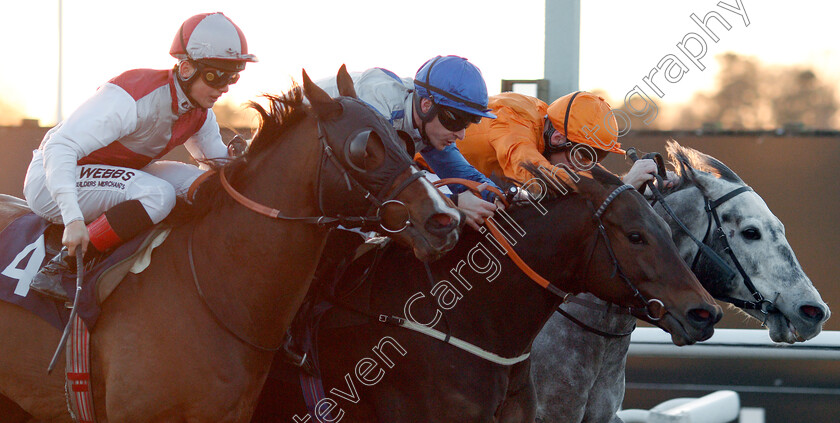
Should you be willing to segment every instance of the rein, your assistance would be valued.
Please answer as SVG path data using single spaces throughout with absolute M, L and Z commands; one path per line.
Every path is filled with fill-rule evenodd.
M 698 254 L 702 251 L 703 254 L 710 258 L 719 269 L 724 272 L 724 277 L 727 281 L 734 278 L 734 273 L 720 256 L 711 249 L 706 243 L 699 240 L 694 236 L 676 215 L 674 211 L 672 210 L 659 190 L 653 183 L 649 182 L 645 184 L 651 191 L 656 201 L 660 203 L 668 214 L 698 247 Z M 634 162 L 639 159 L 635 148 L 631 148 L 627 150 L 626 155 Z M 660 153 L 650 153 L 644 158 L 652 157 L 659 163 L 662 159 Z M 657 174 L 656 177 L 661 185 L 663 176 Z
M 593 256 L 599 238 L 603 238 L 614 265 L 613 276 L 617 273 L 621 278 L 631 289 L 636 297 L 641 299 L 645 305 L 644 309 L 648 318 L 654 321 L 661 319 L 665 308 L 661 300 L 655 299 L 646 299 L 623 272 L 611 246 L 602 222 L 601 217 L 607 208 L 617 196 L 623 192 L 634 188 L 626 184 L 618 187 L 610 193 L 593 215 L 597 223 L 596 235 L 601 234 L 594 243 L 587 263 L 587 267 Z M 533 281 L 553 294 L 562 298 L 561 304 L 572 300 L 574 294 L 562 290 L 543 277 L 524 261 L 507 241 L 494 221 L 488 219 L 484 221 L 493 236 L 507 252 L 509 257 L 517 266 L 523 272 Z M 478 182 L 457 178 L 448 178 L 435 182 L 436 186 L 455 183 L 464 185 L 474 192 L 479 184 Z M 498 190 L 492 187 L 487 187 L 501 198 L 505 198 Z M 659 312 L 651 315 L 651 307 L 657 307 Z
M 609 338 L 612 339 L 625 337 L 631 335 L 635 328 L 635 324 L 629 331 L 621 333 L 612 333 L 600 330 L 590 326 L 559 307 L 558 307 L 556 311 L 563 316 L 583 329 L 587 331 L 605 338 Z M 573 300 L 586 301 L 574 296 L 570 302 L 579 303 Z M 596 306 L 598 304 L 591 303 Z
M 225 191 L 238 203 L 248 209 L 261 215 L 274 219 L 299 222 L 316 225 L 323 228 L 329 228 L 341 225 L 346 228 L 361 227 L 365 228 L 375 223 L 380 223 L 380 227 L 388 233 L 398 233 L 411 225 L 410 216 L 404 223 L 402 227 L 396 230 L 387 228 L 381 224 L 380 209 L 389 204 L 398 204 L 407 209 L 406 205 L 400 201 L 395 199 L 406 187 L 423 176 L 422 172 L 414 172 L 396 188 L 391 190 L 391 185 L 385 185 L 379 195 L 374 195 L 353 177 L 335 156 L 333 150 L 327 142 L 325 132 L 319 119 L 318 124 L 318 137 L 322 147 L 322 152 L 341 172 L 351 191 L 360 192 L 364 198 L 371 202 L 370 212 L 375 209 L 375 215 L 353 217 L 341 216 L 332 217 L 324 215 L 318 216 L 301 216 L 297 217 L 284 215 L 280 210 L 272 208 L 252 200 L 239 193 L 229 182 L 222 167 L 218 172 L 220 182 Z M 187 255 L 193 281 L 200 298 L 218 324 L 242 343 L 260 351 L 275 352 L 282 348 L 283 342 L 276 346 L 267 347 L 250 340 L 238 333 L 232 328 L 220 317 L 209 303 L 201 287 L 195 265 L 193 250 L 193 239 L 195 231 L 194 225 L 188 239 Z M 200 183 L 213 174 L 209 171 L 195 182 Z M 390 195 L 381 200 L 379 197 L 392 190 Z M 194 183 L 189 193 L 191 199 L 196 184 Z M 319 201 L 319 208 L 323 214 L 323 206 Z M 322 169 L 319 165 L 319 174 Z
M 260 345 L 253 341 L 247 339 L 238 333 L 232 328 L 220 317 L 209 303 L 201 287 L 196 269 L 193 252 L 193 241 L 195 230 L 195 224 L 193 227 L 188 238 L 187 250 L 188 260 L 194 284 L 202 302 L 208 309 L 211 315 L 217 323 L 220 326 L 241 342 L 257 350 L 269 352 L 276 352 L 282 347 L 282 343 L 275 347 L 268 347 Z
M 716 200 L 710 200 L 704 195 L 705 209 L 708 219 L 708 223 L 706 233 L 703 239 L 703 243 L 706 244 L 711 235 L 712 221 L 713 219 L 716 226 L 715 235 L 722 243 L 724 247 L 724 251 L 729 255 L 737 270 L 742 277 L 745 285 L 749 290 L 755 301 L 751 301 L 743 300 L 728 296 L 716 296 L 717 299 L 730 303 L 740 308 L 760 311 L 766 318 L 769 313 L 776 310 L 775 303 L 780 295 L 778 292 L 773 300 L 768 300 L 759 292 L 733 252 L 722 226 L 721 221 L 717 212 L 717 207 L 729 200 L 742 193 L 753 191 L 750 187 L 744 186 L 733 190 Z M 691 267 L 693 272 L 702 253 L 699 249 L 693 260 Z
M 453 346 L 485 360 L 499 365 L 510 366 L 524 361 L 530 357 L 530 351 L 519 356 L 510 358 L 504 357 L 453 336 L 448 332 L 448 322 L 444 313 L 443 317 L 447 327 L 447 331 L 443 332 L 422 324 L 418 324 L 404 318 L 398 316 L 382 314 L 378 314 L 365 310 L 359 308 L 332 295 L 328 297 L 328 301 L 333 304 L 355 313 L 368 317 L 372 321 L 377 321 L 386 324 L 420 333 Z M 427 271 L 430 271 L 427 264 Z
M 758 310 L 767 317 L 769 313 L 776 310 L 775 303 L 780 295 L 778 292 L 773 300 L 766 299 L 757 289 L 735 255 L 723 230 L 720 218 L 716 210 L 720 205 L 742 193 L 754 191 L 749 186 L 743 186 L 735 189 L 715 200 L 711 200 L 701 191 L 705 203 L 704 208 L 708 218 L 707 229 L 702 242 L 695 237 L 676 215 L 666 202 L 664 197 L 654 184 L 648 182 L 648 186 L 655 198 L 678 225 L 698 246 L 698 250 L 691 264 L 691 269 L 694 273 L 701 256 L 704 255 L 708 258 L 724 273 L 723 278 L 728 281 L 734 278 L 735 273 L 725 262 L 708 244 L 711 235 L 712 221 L 716 224 L 715 234 L 723 245 L 725 252 L 729 255 L 737 270 L 744 280 L 744 284 L 750 292 L 755 301 L 742 300 L 728 296 L 715 296 L 716 299 L 732 304 L 742 309 Z M 629 148 L 626 154 L 634 163 L 638 158 L 635 148 Z M 649 153 L 644 157 L 662 160 L 658 153 Z M 657 174 L 657 179 L 661 182 L 661 176 Z
M 237 202 L 250 210 L 273 219 L 296 221 L 317 225 L 323 228 L 330 228 L 340 225 L 346 228 L 353 228 L 357 227 L 368 228 L 378 223 L 380 228 L 389 233 L 398 233 L 410 226 L 412 222 L 408 218 L 399 229 L 390 229 L 381 224 L 381 218 L 380 214 L 383 207 L 390 204 L 397 204 L 407 209 L 406 205 L 395 198 L 410 184 L 423 176 L 422 172 L 414 172 L 386 197 L 382 200 L 378 199 L 391 187 L 387 185 L 379 195 L 374 195 L 353 177 L 342 163 L 336 158 L 332 148 L 328 144 L 320 120 L 318 124 L 319 140 L 322 146 L 323 153 L 341 172 L 351 191 L 359 191 L 371 204 L 371 210 L 375 210 L 374 214 L 353 217 L 340 215 L 333 217 L 324 215 L 318 216 L 306 216 L 296 217 L 284 215 L 280 210 L 269 207 L 252 200 L 239 193 L 228 181 L 223 168 L 218 171 L 221 184 L 227 193 Z M 323 206 L 319 203 L 319 209 L 323 210 Z

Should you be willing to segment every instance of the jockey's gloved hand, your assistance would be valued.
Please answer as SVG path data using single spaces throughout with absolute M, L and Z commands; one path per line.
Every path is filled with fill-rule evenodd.
M 627 174 L 622 177 L 622 181 L 626 184 L 632 185 L 635 189 L 640 191 L 646 182 L 654 180 L 657 170 L 657 166 L 655 161 L 651 159 L 640 159 L 635 162 Z
M 494 212 L 497 208 L 495 204 L 486 201 L 469 191 L 459 193 L 457 207 L 466 215 L 466 223 L 475 230 L 479 230 L 485 219 L 492 217 Z M 478 186 L 476 190 L 481 191 L 489 185 L 485 183 Z

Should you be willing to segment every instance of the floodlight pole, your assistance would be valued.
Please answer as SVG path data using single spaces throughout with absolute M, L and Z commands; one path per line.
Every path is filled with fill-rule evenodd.
M 545 0 L 545 27 L 544 78 L 549 81 L 549 95 L 547 101 L 549 103 L 562 96 L 578 90 L 579 82 L 580 34 L 580 0 Z
M 62 65 L 63 59 L 62 44 L 62 35 L 63 31 L 62 26 L 62 0 L 58 0 L 58 75 L 57 92 L 56 125 L 63 120 L 62 111 Z

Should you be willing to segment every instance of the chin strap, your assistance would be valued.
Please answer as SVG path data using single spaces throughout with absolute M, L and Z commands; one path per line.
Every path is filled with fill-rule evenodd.
M 427 123 L 434 119 L 438 112 L 438 105 L 433 101 L 430 109 L 425 114 L 422 110 L 421 104 L 422 98 L 415 92 L 413 95 L 413 102 L 414 108 L 421 121 L 419 130 L 422 142 L 426 145 L 431 145 L 425 129 Z
M 185 79 L 181 77 L 180 70 L 180 66 L 185 61 L 181 61 L 175 66 L 173 71 L 175 80 L 179 85 L 193 108 L 198 108 L 197 102 L 195 100 L 190 94 L 190 89 L 193 84 L 198 77 L 199 73 L 196 68 L 190 77 Z
M 569 137 L 568 124 L 570 117 L 571 107 L 573 102 L 577 95 L 581 93 L 581 91 L 576 91 L 570 99 L 565 112 L 563 134 L 567 142 L 557 146 L 553 146 L 550 141 L 551 137 L 556 131 L 556 129 L 551 122 L 548 115 L 544 116 L 545 122 L 543 135 L 545 143 L 543 154 L 546 159 L 550 159 L 551 154 L 562 151 L 564 149 L 570 146 Z

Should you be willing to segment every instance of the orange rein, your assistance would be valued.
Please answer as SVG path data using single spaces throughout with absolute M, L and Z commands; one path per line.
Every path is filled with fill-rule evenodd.
M 516 252 L 504 237 L 493 220 L 486 219 L 485 223 L 493 236 L 504 248 L 507 252 L 509 258 L 516 264 L 518 268 L 530 278 L 534 282 L 558 296 L 562 297 L 565 303 L 572 294 L 562 291 L 540 275 L 529 266 Z M 434 182 L 436 187 L 449 184 L 460 184 L 469 188 L 474 193 L 478 195 L 477 187 L 482 183 L 460 178 L 447 178 Z M 505 197 L 499 189 L 495 187 L 489 186 L 486 189 L 496 194 L 502 203 L 507 207 L 509 205 Z
M 229 195 L 238 202 L 247 208 L 258 213 L 272 218 L 276 218 L 280 215 L 280 211 L 263 205 L 247 198 L 234 189 L 227 180 L 224 171 L 208 170 L 199 176 L 190 186 L 188 190 L 187 197 L 188 201 L 193 202 L 195 193 L 200 185 L 206 180 L 212 176 L 218 173 L 222 186 Z
M 244 196 L 231 186 L 225 175 L 223 168 L 220 171 L 212 170 L 207 171 L 201 175 L 193 182 L 188 190 L 187 197 L 188 201 L 193 201 L 195 193 L 202 182 L 215 175 L 218 174 L 222 186 L 229 195 L 236 201 L 243 206 L 259 214 L 275 219 L 298 221 L 315 224 L 322 226 L 327 225 L 337 224 L 340 219 L 323 216 L 291 217 L 283 215 L 281 211 L 258 203 Z

